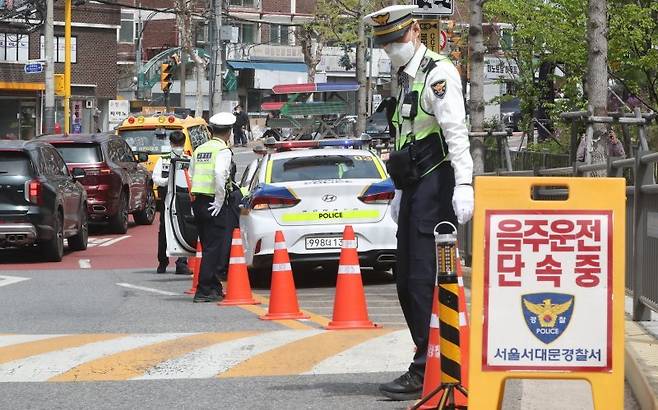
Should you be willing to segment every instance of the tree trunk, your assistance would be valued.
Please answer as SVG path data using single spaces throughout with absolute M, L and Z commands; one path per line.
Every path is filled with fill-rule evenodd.
M 359 136 L 366 131 L 367 107 L 368 103 L 367 98 L 367 92 L 366 88 L 367 84 L 366 67 L 365 55 L 367 48 L 365 36 L 365 24 L 361 15 L 362 14 L 357 15 L 357 35 L 356 60 L 356 77 L 359 87 L 357 94 L 357 118 L 355 136 Z M 359 0 L 359 12 L 360 14 L 365 8 L 365 4 L 364 0 Z
M 483 14 L 482 9 L 485 0 L 469 0 L 470 4 L 469 50 L 470 56 L 470 66 L 469 70 L 470 82 L 470 91 L 469 110 L 471 131 L 483 131 L 484 115 L 484 51 L 482 25 Z M 484 173 L 485 147 L 483 138 L 470 138 L 471 144 L 471 151 L 473 159 L 473 175 L 479 175 Z
M 588 62 L 587 91 L 589 102 L 593 115 L 598 116 L 605 116 L 607 113 L 607 97 L 608 83 L 607 60 L 608 49 L 607 38 L 607 0 L 589 0 L 588 23 L 587 27 L 588 51 Z M 592 159 L 596 162 L 600 162 L 605 161 L 607 154 L 607 138 L 598 138 L 593 145 Z M 593 124 L 595 136 L 597 130 L 601 131 L 605 129 L 605 124 Z

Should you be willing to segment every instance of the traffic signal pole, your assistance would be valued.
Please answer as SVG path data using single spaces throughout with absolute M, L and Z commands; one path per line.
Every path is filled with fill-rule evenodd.
M 47 0 L 46 5 L 46 20 L 44 29 L 45 55 L 46 64 L 45 71 L 45 93 L 43 127 L 42 132 L 51 133 L 54 131 L 55 117 L 55 101 L 54 64 L 54 60 L 53 56 L 54 52 L 54 33 L 54 19 L 53 14 L 54 4 L 54 0 Z
M 71 86 L 71 30 L 72 8 L 72 0 L 65 0 L 64 14 L 65 24 L 64 34 L 65 36 L 65 54 L 64 77 L 65 86 L 64 97 L 64 123 L 63 132 L 66 134 L 70 133 L 70 108 Z

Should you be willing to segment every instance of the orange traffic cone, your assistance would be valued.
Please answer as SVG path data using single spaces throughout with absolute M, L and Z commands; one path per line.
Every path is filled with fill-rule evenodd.
M 195 256 L 188 259 L 188 264 L 193 273 L 192 278 L 192 285 L 189 290 L 185 291 L 186 294 L 190 294 L 194 295 L 197 289 L 202 256 L 202 250 L 201 243 L 199 239 L 197 239 L 196 254 Z
M 438 387 L 441 383 L 440 336 L 439 321 L 438 314 L 439 310 L 438 301 L 438 287 L 435 285 L 433 296 L 432 312 L 431 316 L 429 334 L 426 362 L 422 396 L 420 397 L 426 397 Z M 439 403 L 441 395 L 436 393 L 432 398 L 421 406 L 420 409 L 436 409 Z
M 343 243 L 340 255 L 334 304 L 333 315 L 333 319 L 325 328 L 331 330 L 350 329 L 367 329 L 380 327 L 369 320 L 364 290 L 363 287 L 355 237 L 352 226 L 348 225 L 344 228 L 343 239 Z
M 260 319 L 265 320 L 298 319 L 307 318 L 311 317 L 301 312 L 299 308 L 291 265 L 284 237 L 282 231 L 276 231 L 273 259 L 271 289 L 268 313 L 259 317 Z
M 260 303 L 253 298 L 250 285 L 247 268 L 244 256 L 244 251 L 241 238 L 240 229 L 237 228 L 233 231 L 228 272 L 228 281 L 226 297 L 223 301 L 219 302 L 219 305 L 254 305 Z

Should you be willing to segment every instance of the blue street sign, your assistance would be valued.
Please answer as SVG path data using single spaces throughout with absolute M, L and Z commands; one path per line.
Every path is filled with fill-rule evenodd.
M 24 65 L 24 69 L 25 73 L 42 73 L 43 71 L 43 64 L 39 63 L 29 63 Z

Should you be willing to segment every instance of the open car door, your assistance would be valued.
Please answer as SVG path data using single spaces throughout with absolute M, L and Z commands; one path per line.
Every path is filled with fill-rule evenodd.
M 170 168 L 167 194 L 164 201 L 165 223 L 165 227 L 167 242 L 167 256 L 179 257 L 195 255 L 198 236 L 198 232 L 194 220 L 191 207 L 191 199 L 188 187 L 189 185 L 189 176 L 186 174 L 190 163 L 190 159 L 182 159 L 172 158 Z

